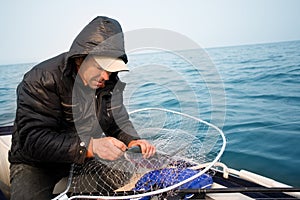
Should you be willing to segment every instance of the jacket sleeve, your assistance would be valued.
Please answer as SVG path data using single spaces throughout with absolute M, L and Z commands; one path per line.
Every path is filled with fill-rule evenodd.
M 26 74 L 23 80 L 18 87 L 17 92 L 18 97 L 17 102 L 17 110 L 16 117 L 17 131 L 19 135 L 19 148 L 22 152 L 23 156 L 35 162 L 39 162 L 80 163 L 84 161 L 86 153 L 86 149 L 81 142 L 75 131 L 68 131 L 62 128 L 62 121 L 61 102 L 57 90 L 55 78 L 51 73 L 40 69 L 34 69 Z
M 119 107 L 117 107 L 111 111 L 114 117 L 115 129 L 112 131 L 115 136 L 116 134 L 116 138 L 122 141 L 127 145 L 133 140 L 135 140 L 140 139 L 140 138 L 134 127 L 132 123 L 129 119 L 129 116 L 124 105 L 123 104 Z
M 135 140 L 140 138 L 131 121 L 130 121 L 128 113 L 123 103 L 123 91 L 125 87 L 126 84 L 120 81 L 119 81 L 117 85 L 115 86 L 114 90 L 110 92 L 109 97 L 102 100 L 102 103 L 104 107 L 105 113 L 104 115 L 108 118 L 106 122 L 110 122 L 108 123 L 108 127 L 106 124 L 100 122 L 101 126 L 104 127 L 103 131 L 104 131 L 106 135 L 112 136 L 122 141 L 127 145 L 128 145 L 130 141 Z

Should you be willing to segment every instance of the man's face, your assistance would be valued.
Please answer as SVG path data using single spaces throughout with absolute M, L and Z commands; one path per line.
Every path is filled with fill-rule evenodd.
M 88 85 L 91 89 L 104 88 L 105 86 L 105 81 L 110 79 L 109 78 L 110 74 L 111 76 L 111 72 L 106 71 L 91 57 L 87 57 L 87 58 L 83 60 L 82 64 L 80 66 L 78 73 L 80 76 L 84 84 L 84 85 Z

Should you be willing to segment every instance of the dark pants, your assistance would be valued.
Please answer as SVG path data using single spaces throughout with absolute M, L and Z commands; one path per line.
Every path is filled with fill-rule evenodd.
M 31 166 L 24 164 L 12 164 L 10 167 L 11 194 L 11 200 L 48 200 L 54 197 L 52 193 L 54 188 L 56 184 L 60 179 L 69 175 L 69 170 L 67 167 L 56 169 L 58 168 L 53 168 L 47 167 L 39 168 Z

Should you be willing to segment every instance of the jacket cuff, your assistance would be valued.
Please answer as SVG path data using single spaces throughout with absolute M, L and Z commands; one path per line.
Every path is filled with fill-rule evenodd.
M 82 138 L 82 140 L 79 140 L 77 146 L 78 146 L 77 150 L 78 149 L 76 153 L 77 155 L 75 157 L 74 163 L 79 164 L 85 163 L 84 162 L 87 156 L 87 151 L 90 139 L 88 138 Z
M 125 143 L 127 147 L 128 145 L 132 140 L 137 140 L 141 138 L 135 135 L 134 136 L 132 135 L 127 134 L 123 132 L 124 133 L 120 133 L 118 136 L 118 139 Z

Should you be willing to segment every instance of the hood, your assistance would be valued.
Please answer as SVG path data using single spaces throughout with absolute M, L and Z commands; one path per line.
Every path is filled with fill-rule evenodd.
M 89 54 L 119 58 L 120 58 L 126 63 L 128 62 L 127 57 L 124 46 L 124 37 L 121 26 L 116 20 L 107 17 L 99 16 L 94 19 L 87 25 L 83 29 L 74 40 L 68 53 L 67 60 L 67 64 L 64 71 L 71 68 L 73 61 L 75 57 L 84 56 Z

